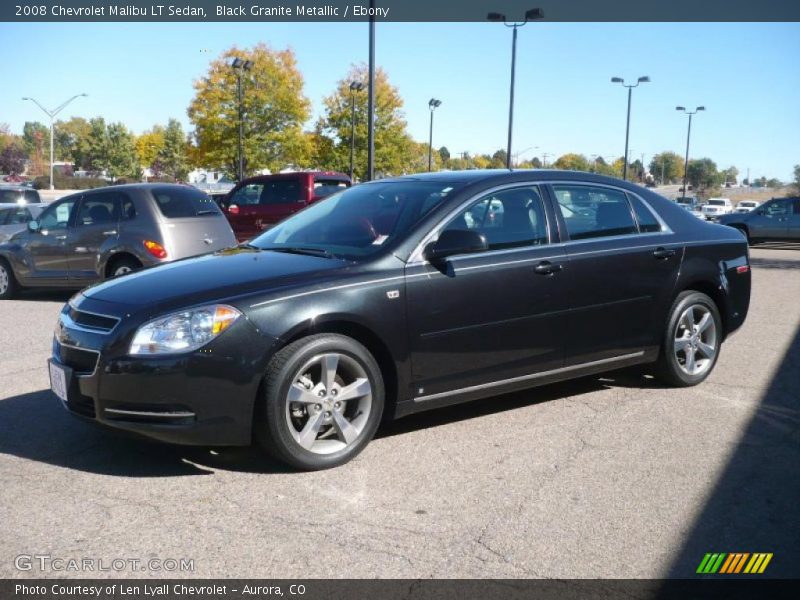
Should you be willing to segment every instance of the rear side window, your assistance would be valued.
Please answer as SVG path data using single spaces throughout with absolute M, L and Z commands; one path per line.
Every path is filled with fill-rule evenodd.
M 637 227 L 625 193 L 613 189 L 587 186 L 558 185 L 553 188 L 557 199 L 557 203 L 565 222 L 570 239 L 575 240 L 633 234 L 637 232 Z
M 319 198 L 324 197 L 347 188 L 348 186 L 346 182 L 341 180 L 320 178 L 315 178 L 314 185 L 313 195 Z
M 97 193 L 85 196 L 80 205 L 76 226 L 106 225 L 117 221 L 119 212 L 120 194 L 116 192 L 106 192 L 102 193 Z
M 169 219 L 178 218 L 187 218 L 199 216 L 223 215 L 216 203 L 203 192 L 186 186 L 170 187 L 160 187 L 152 188 L 151 191 L 159 210 L 163 216 Z
M 36 190 L 26 190 L 24 193 L 24 197 L 27 203 L 37 203 L 41 202 L 39 194 Z
M 259 203 L 263 205 L 285 204 L 296 203 L 300 201 L 302 197 L 300 181 L 296 179 L 279 179 L 272 181 L 266 182 L 263 186 Z
M 649 208 L 638 198 L 634 196 L 629 196 L 629 199 L 633 208 L 639 228 L 639 233 L 661 232 L 661 225 L 658 220 Z

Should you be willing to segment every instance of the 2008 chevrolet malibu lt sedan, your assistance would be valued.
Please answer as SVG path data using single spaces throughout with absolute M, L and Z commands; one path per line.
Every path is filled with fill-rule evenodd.
M 141 271 L 92 286 L 71 299 L 59 316 L 49 365 L 52 388 L 70 412 L 102 424 L 168 442 L 199 445 L 249 445 L 253 439 L 278 458 L 302 470 L 340 465 L 359 453 L 372 438 L 383 416 L 392 417 L 647 362 L 669 385 L 688 386 L 702 382 L 716 365 L 724 339 L 742 324 L 748 311 L 751 279 L 747 243 L 738 230 L 698 220 L 673 203 L 641 187 L 605 177 L 563 171 L 470 171 L 402 177 L 367 183 L 339 192 L 280 223 L 246 245 Z

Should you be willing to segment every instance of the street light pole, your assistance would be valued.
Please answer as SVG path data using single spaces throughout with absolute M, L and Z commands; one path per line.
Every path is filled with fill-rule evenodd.
M 242 181 L 244 174 L 243 139 L 243 91 L 241 77 L 242 70 L 250 71 L 253 65 L 252 61 L 234 57 L 231 63 L 231 67 L 235 70 L 237 79 L 238 125 L 238 155 L 237 180 Z
M 45 108 L 38 101 L 31 97 L 23 97 L 22 100 L 27 100 L 34 103 L 50 117 L 50 164 L 49 189 L 53 190 L 54 188 L 53 178 L 54 168 L 54 119 L 56 115 L 75 99 L 79 97 L 88 97 L 87 93 L 81 93 L 70 98 L 53 110 L 49 110 Z
M 374 132 L 375 88 L 375 0 L 370 0 L 368 67 L 368 132 L 367 155 L 367 164 L 366 177 L 367 181 L 372 181 L 374 178 Z
M 516 49 L 518 28 L 523 26 L 530 20 L 536 20 L 541 19 L 545 16 L 541 8 L 534 8 L 526 11 L 522 22 L 507 22 L 505 15 L 500 13 L 492 12 L 487 15 L 487 19 L 491 21 L 502 21 L 505 26 L 513 29 L 512 38 L 512 49 L 509 106 L 508 133 L 506 167 L 511 170 L 512 164 L 511 158 L 512 148 L 513 120 L 514 106 L 515 82 Z
M 626 124 L 625 147 L 624 163 L 623 168 L 623 180 L 627 180 L 628 154 L 629 134 L 630 122 L 632 89 L 641 83 L 650 82 L 650 78 L 647 76 L 638 77 L 636 84 L 625 84 L 624 79 L 617 77 L 611 77 L 611 83 L 621 83 L 627 90 L 627 115 Z
M 350 83 L 351 99 L 351 138 L 350 161 L 350 178 L 352 183 L 354 179 L 354 164 L 355 142 L 355 121 L 356 117 L 355 106 L 355 100 L 356 92 L 361 91 L 364 87 L 364 83 L 354 81 Z
M 681 106 L 677 106 L 675 110 L 683 112 L 689 116 L 687 134 L 685 158 L 682 199 L 686 198 L 688 167 L 688 163 L 690 139 L 692 118 L 694 114 L 696 114 L 700 111 L 705 111 L 705 106 L 699 106 L 693 111 L 687 111 L 685 107 Z
M 432 172 L 432 146 L 433 124 L 434 113 L 435 109 L 441 105 L 442 101 L 431 97 L 428 104 L 430 112 L 430 122 L 429 141 L 428 164 L 428 172 Z

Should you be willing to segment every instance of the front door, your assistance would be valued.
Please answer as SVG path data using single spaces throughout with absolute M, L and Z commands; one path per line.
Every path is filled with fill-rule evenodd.
M 488 251 L 449 257 L 443 261 L 409 264 L 406 273 L 406 291 L 410 330 L 413 395 L 419 399 L 475 385 L 500 382 L 512 378 L 559 368 L 563 363 L 563 335 L 566 267 L 563 251 L 550 244 L 548 220 L 540 192 L 536 186 L 516 186 L 485 195 L 448 222 L 442 229 L 472 229 L 484 234 L 489 246 Z
M 673 243 L 674 237 L 642 201 L 616 188 L 576 184 L 552 185 L 556 203 L 569 238 L 565 245 L 571 273 L 569 295 L 572 307 L 566 331 L 566 365 L 570 366 L 594 362 L 633 359 L 638 355 L 659 345 L 663 325 L 661 321 L 671 299 L 672 287 L 677 278 L 682 250 Z
M 777 240 L 786 238 L 788 233 L 789 221 L 792 214 L 792 201 L 790 198 L 773 200 L 758 208 L 754 212 L 753 216 L 747 222 L 751 239 Z
M 69 272 L 67 245 L 68 227 L 78 196 L 56 201 L 42 212 L 38 220 L 38 230 L 34 232 L 28 230 L 25 241 L 21 244 L 29 260 L 30 268 L 21 274 L 25 280 L 29 280 L 34 284 L 68 284 Z
M 88 193 L 84 195 L 76 211 L 76 216 L 68 232 L 68 250 L 70 274 L 73 280 L 84 285 L 102 278 L 102 274 L 97 271 L 102 247 L 106 244 L 113 243 L 118 237 L 118 228 L 122 193 L 114 191 Z

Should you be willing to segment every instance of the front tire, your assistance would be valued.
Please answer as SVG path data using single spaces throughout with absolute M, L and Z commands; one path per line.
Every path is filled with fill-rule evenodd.
M 0 300 L 12 299 L 17 294 L 19 287 L 13 272 L 7 261 L 1 258 L 0 259 Z
M 255 432 L 259 444 L 273 456 L 300 470 L 319 470 L 341 465 L 360 453 L 373 437 L 381 419 L 385 398 L 385 390 L 381 371 L 375 359 L 365 347 L 351 338 L 336 334 L 318 334 L 301 339 L 280 350 L 270 362 L 256 413 Z
M 658 373 L 665 382 L 676 387 L 687 387 L 699 384 L 710 375 L 718 359 L 723 335 L 722 325 L 717 306 L 709 296 L 700 292 L 689 290 L 678 295 L 671 308 L 662 343 L 658 364 Z

